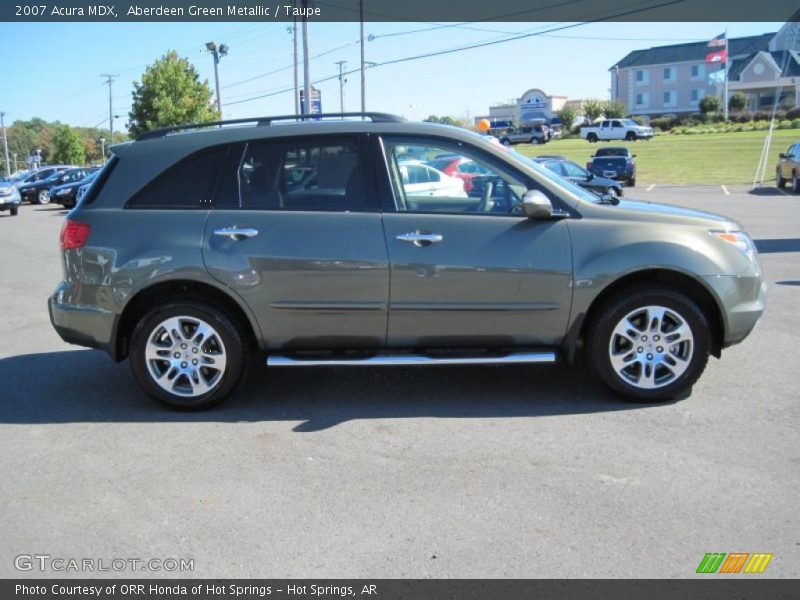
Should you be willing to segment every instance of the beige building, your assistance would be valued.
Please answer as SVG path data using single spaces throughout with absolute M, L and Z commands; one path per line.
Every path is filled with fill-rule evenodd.
M 475 116 L 475 123 L 485 118 L 489 120 L 493 129 L 509 127 L 515 123 L 519 124 L 536 121 L 543 121 L 550 123 L 567 102 L 567 98 L 563 96 L 554 96 L 545 94 L 541 89 L 533 88 L 528 90 L 518 99 L 488 107 L 490 114 Z
M 709 48 L 706 42 L 691 43 L 657 47 L 631 52 L 610 69 L 611 81 L 611 97 L 623 103 L 632 115 L 655 115 L 699 112 L 699 101 L 708 95 L 724 96 L 724 66 L 718 63 L 705 63 L 706 54 L 721 48 Z M 747 97 L 749 111 L 771 111 L 777 90 L 780 106 L 783 110 L 800 105 L 800 56 L 794 49 L 800 47 L 800 34 L 797 23 L 787 23 L 779 32 L 741 38 L 729 38 L 729 95 L 741 90 Z

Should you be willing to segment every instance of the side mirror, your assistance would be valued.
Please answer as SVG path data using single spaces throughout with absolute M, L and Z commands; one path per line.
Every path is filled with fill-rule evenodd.
M 780 160 L 781 159 L 783 159 L 787 158 L 787 157 L 786 153 L 781 152 L 779 155 Z
M 631 154 L 631 158 L 634 158 L 638 155 L 633 154 L 632 156 Z
M 523 196 L 523 211 L 527 218 L 534 219 L 544 219 L 552 217 L 553 210 L 551 201 L 545 194 L 538 190 L 528 190 Z
M 586 176 L 586 180 L 589 181 L 593 179 L 595 177 L 594 173 L 590 172 L 587 171 Z

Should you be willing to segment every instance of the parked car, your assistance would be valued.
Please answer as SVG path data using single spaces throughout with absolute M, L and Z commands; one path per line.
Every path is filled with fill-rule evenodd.
M 763 313 L 765 288 L 755 246 L 740 225 L 728 218 L 685 208 L 624 200 L 613 205 L 511 150 L 497 147 L 471 132 L 378 113 L 364 113 L 361 120 L 344 120 L 341 115 L 321 115 L 316 122 L 295 122 L 296 116 L 240 120 L 152 131 L 112 148 L 114 154 L 77 207 L 65 219 L 60 238 L 64 276 L 49 299 L 50 320 L 64 341 L 104 350 L 116 361 L 129 358 L 135 379 L 148 394 L 170 407 L 201 410 L 222 401 L 234 391 L 251 363 L 264 362 L 271 368 L 343 366 L 521 364 L 571 362 L 579 347 L 587 353 L 591 367 L 609 388 L 632 401 L 656 402 L 683 394 L 701 376 L 709 356 L 745 339 Z M 398 147 L 428 147 L 430 154 L 452 152 L 480 164 L 497 183 L 486 181 L 480 197 L 434 197 L 419 195 L 401 179 Z M 315 168 L 317 181 L 308 189 L 287 191 L 285 163 Z M 723 377 L 717 384 L 737 386 Z
M 18 174 L 12 179 L 17 186 L 25 185 L 46 179 L 50 177 L 57 172 L 61 172 L 76 167 L 67 165 L 49 165 L 26 171 Z
M 649 140 L 653 137 L 654 133 L 651 127 L 643 126 L 630 119 L 605 119 L 594 125 L 590 126 L 582 126 L 580 132 L 581 137 L 592 143 L 599 141 L 620 140 L 635 141 L 640 139 Z
M 599 195 L 606 195 L 612 198 L 616 198 L 623 195 L 623 184 L 613 179 L 597 176 L 593 173 L 568 160 L 556 160 L 538 157 L 534 160 L 554 172 L 582 187 Z
M 625 182 L 627 186 L 634 187 L 636 183 L 636 170 L 635 155 L 628 148 L 619 146 L 611 146 L 600 148 L 590 157 L 591 159 L 586 166 L 587 170 L 598 176 L 614 179 Z
M 11 216 L 17 216 L 19 207 L 21 203 L 21 197 L 18 190 L 14 185 L 12 181 L 3 177 L 0 177 L 0 212 L 9 211 Z
M 451 177 L 455 177 L 463 181 L 463 190 L 469 195 L 474 195 L 473 188 L 473 178 L 488 174 L 489 171 L 484 167 L 476 162 L 459 154 L 452 155 L 434 159 L 426 162 L 427 165 L 432 167 Z
M 50 201 L 61 205 L 65 208 L 71 208 L 75 206 L 78 199 L 77 194 L 81 186 L 90 184 L 94 179 L 98 173 L 98 169 L 89 168 L 84 178 L 78 180 L 55 186 L 48 191 Z
M 500 136 L 500 142 L 504 145 L 508 146 L 519 143 L 529 143 L 534 145 L 547 143 L 551 139 L 550 128 L 544 124 L 534 124 L 513 128 L 509 128 L 505 133 Z
M 464 181 L 456 177 L 450 176 L 430 166 L 419 161 L 399 161 L 399 169 L 403 185 L 406 192 L 416 195 L 453 197 L 466 197 L 468 193 L 464 192 Z
M 784 188 L 787 182 L 791 182 L 791 190 L 795 193 L 800 193 L 800 143 L 795 143 L 790 146 L 785 153 L 780 153 L 778 163 L 776 167 L 776 183 L 778 188 Z
M 86 177 L 90 169 L 79 167 L 73 168 L 57 168 L 50 176 L 43 179 L 39 179 L 29 183 L 21 184 L 18 188 L 23 200 L 30 203 L 47 204 L 50 202 L 50 189 L 57 186 L 78 181 Z

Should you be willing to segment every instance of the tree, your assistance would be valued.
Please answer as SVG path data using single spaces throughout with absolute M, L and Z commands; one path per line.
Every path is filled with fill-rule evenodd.
M 699 107 L 701 112 L 705 115 L 718 112 L 719 112 L 722 104 L 718 96 L 706 96 L 700 100 Z
M 67 125 L 61 125 L 56 130 L 53 136 L 53 153 L 51 158 L 51 162 L 66 164 L 82 165 L 85 161 L 85 148 L 79 136 Z
M 602 107 L 604 116 L 607 118 L 620 118 L 624 117 L 627 111 L 625 106 L 621 102 L 614 100 L 603 102 Z
M 128 129 L 132 135 L 136 136 L 153 129 L 181 124 L 209 122 L 219 118 L 219 114 L 212 107 L 212 93 L 207 81 L 200 82 L 197 72 L 187 59 L 179 57 L 175 51 L 170 51 L 152 65 L 148 67 L 142 77 L 141 83 L 135 81 L 134 86 L 132 107 L 129 116 Z
M 738 91 L 729 97 L 729 109 L 734 112 L 738 112 L 742 110 L 746 107 L 747 101 L 747 96 L 742 92 Z
M 577 113 L 575 109 L 569 106 L 566 106 L 560 110 L 557 115 L 562 122 L 565 132 L 569 133 L 572 129 L 573 124 L 577 116 Z
M 604 106 L 603 105 L 604 103 L 598 100 L 591 99 L 584 102 L 584 113 L 586 117 L 589 121 L 593 123 L 597 118 L 603 115 Z

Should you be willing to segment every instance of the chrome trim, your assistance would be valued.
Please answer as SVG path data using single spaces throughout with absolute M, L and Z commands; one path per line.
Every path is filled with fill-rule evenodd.
M 419 247 L 425 245 L 441 242 L 444 237 L 440 234 L 429 233 L 431 234 L 416 232 L 411 232 L 397 235 L 396 239 L 400 241 L 409 242 Z
M 421 355 L 377 355 L 360 358 L 301 359 L 280 355 L 272 355 L 267 357 L 266 365 L 277 367 L 330 366 L 375 366 L 436 365 L 520 364 L 556 363 L 556 354 L 552 351 L 538 351 L 513 353 L 501 356 L 459 357 L 433 357 Z
M 238 241 L 247 238 L 251 238 L 258 235 L 258 230 L 254 228 L 240 228 L 236 226 L 228 226 L 230 227 L 225 227 L 214 230 L 214 234 L 220 236 L 227 236 L 234 240 Z

